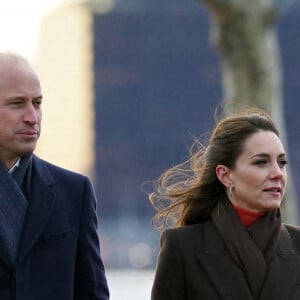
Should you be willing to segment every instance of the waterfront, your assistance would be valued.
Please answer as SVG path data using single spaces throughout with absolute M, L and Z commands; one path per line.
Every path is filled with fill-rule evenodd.
M 108 269 L 106 272 L 111 295 L 110 300 L 146 300 L 150 299 L 150 293 L 153 280 L 154 272 L 153 270 L 114 270 Z

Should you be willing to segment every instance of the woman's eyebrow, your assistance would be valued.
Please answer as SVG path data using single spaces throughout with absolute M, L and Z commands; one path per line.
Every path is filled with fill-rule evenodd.
M 255 154 L 252 156 L 251 157 L 251 158 L 260 157 L 266 158 L 270 156 L 270 154 L 262 152 L 262 153 Z M 286 155 L 285 153 L 281 153 L 277 156 L 279 157 L 282 158 L 280 157 L 285 157 Z

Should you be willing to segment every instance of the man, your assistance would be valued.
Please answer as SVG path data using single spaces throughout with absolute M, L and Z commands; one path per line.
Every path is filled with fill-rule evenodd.
M 42 114 L 41 110 L 42 94 L 38 77 L 25 59 L 14 54 L 0 53 L 0 300 L 105 300 L 110 299 L 103 264 L 100 257 L 99 242 L 97 234 L 96 201 L 92 186 L 88 178 L 79 174 L 60 168 L 42 160 L 33 154 L 38 139 L 40 134 Z

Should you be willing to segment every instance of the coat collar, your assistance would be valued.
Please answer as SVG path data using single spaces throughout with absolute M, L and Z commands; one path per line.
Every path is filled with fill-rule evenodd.
M 253 300 L 248 284 L 242 271 L 238 265 L 234 264 L 232 260 L 227 253 L 224 242 L 222 240 L 213 223 L 209 221 L 205 225 L 205 244 L 204 251 L 199 255 L 200 265 L 205 271 L 221 300 L 222 299 L 234 299 Z M 300 259 L 294 249 L 290 235 L 285 226 L 281 225 L 278 247 L 274 256 L 270 263 L 264 284 L 259 299 L 270 299 L 275 300 L 290 299 L 298 276 L 300 271 Z
M 260 299 L 270 299 L 274 300 L 287 299 L 292 299 L 292 294 L 296 285 L 300 271 L 300 258 L 295 251 L 292 241 L 291 237 L 285 225 L 282 225 L 279 240 L 277 251 L 270 263 L 264 286 L 262 291 Z
M 221 299 L 234 299 L 253 300 L 251 293 L 244 275 L 238 265 L 234 263 L 227 251 L 224 243 L 214 224 L 210 221 L 205 223 L 205 243 L 204 252 L 199 257 L 201 266 L 204 270 L 220 298 Z

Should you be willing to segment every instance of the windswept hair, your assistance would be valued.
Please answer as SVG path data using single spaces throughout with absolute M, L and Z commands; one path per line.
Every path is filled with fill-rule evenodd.
M 191 148 L 189 158 L 185 161 L 165 171 L 156 182 L 154 190 L 149 196 L 149 200 L 157 211 L 153 218 L 153 225 L 158 229 L 162 229 L 169 226 L 182 226 L 197 223 L 207 218 L 212 210 L 221 198 L 226 197 L 226 189 L 216 176 L 216 167 L 219 165 L 224 165 L 231 169 L 234 169 L 236 160 L 243 150 L 243 146 L 247 138 L 259 131 L 270 131 L 279 136 L 279 133 L 270 115 L 258 108 L 248 108 L 236 113 L 231 113 L 217 121 L 206 147 L 197 139 Z

